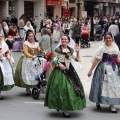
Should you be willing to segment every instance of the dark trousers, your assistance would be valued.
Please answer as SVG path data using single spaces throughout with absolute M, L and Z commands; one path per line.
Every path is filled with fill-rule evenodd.
M 75 43 L 79 44 L 80 38 L 81 37 L 75 37 Z

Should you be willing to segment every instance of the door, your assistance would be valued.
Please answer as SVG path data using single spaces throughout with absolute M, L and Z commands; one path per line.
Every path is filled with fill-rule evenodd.
M 28 1 L 24 1 L 24 13 L 27 19 L 29 20 L 29 19 L 34 17 L 34 2 Z

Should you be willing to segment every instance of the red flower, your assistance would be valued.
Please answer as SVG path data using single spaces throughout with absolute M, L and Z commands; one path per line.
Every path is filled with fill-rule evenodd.
M 47 56 L 46 60 L 47 59 L 48 62 L 52 57 L 53 53 L 51 51 Z
M 41 51 L 45 50 L 43 49 L 45 48 L 41 48 Z

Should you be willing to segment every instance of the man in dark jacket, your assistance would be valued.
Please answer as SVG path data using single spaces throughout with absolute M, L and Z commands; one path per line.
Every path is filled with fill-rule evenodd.
M 120 32 L 116 34 L 118 35 L 115 36 L 115 41 L 120 51 Z
M 81 25 L 80 27 L 78 20 L 77 22 L 76 20 L 75 25 L 73 28 L 73 38 L 74 38 L 76 43 L 79 44 L 80 39 L 81 35 Z

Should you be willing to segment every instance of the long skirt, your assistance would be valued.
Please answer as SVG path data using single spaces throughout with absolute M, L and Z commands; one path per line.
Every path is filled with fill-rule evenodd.
M 23 44 L 21 39 L 19 40 L 15 40 L 13 43 L 13 50 L 18 51 L 22 50 L 22 48 Z
M 75 90 L 74 90 L 73 86 L 68 80 L 65 74 L 58 68 L 54 68 L 52 72 L 48 81 L 47 90 L 45 100 L 45 106 L 46 106 L 50 109 L 66 110 L 70 110 L 72 111 L 77 110 L 81 110 L 86 107 L 86 101 L 85 97 L 83 98 L 82 98 L 76 94 Z M 73 76 L 72 80 L 73 79 L 75 78 L 75 74 L 78 77 L 76 72 L 73 72 Z M 83 87 L 81 81 L 80 83 L 82 87 L 82 89 L 83 91 Z
M 111 65 L 107 65 L 107 69 L 106 73 L 108 74 L 105 74 L 105 64 L 102 62 L 100 62 L 96 68 L 93 76 L 91 87 L 90 93 L 89 97 L 90 101 L 104 104 L 109 105 L 120 105 L 120 77 L 118 75 L 118 68 L 116 64 L 116 68 L 114 72 Z
M 58 42 L 60 39 L 60 30 L 58 30 L 54 29 L 53 34 L 53 39 L 52 37 L 53 42 Z
M 21 56 L 21 57 L 18 62 L 15 72 L 15 85 L 19 87 L 27 88 L 31 88 L 33 86 L 30 86 L 24 83 L 22 77 L 21 70 L 22 72 L 22 64 L 24 56 Z
M 35 77 L 36 77 L 38 73 L 39 75 L 42 71 L 44 64 L 44 63 L 47 61 L 42 58 L 37 58 L 33 60 L 31 58 L 27 58 L 24 56 L 22 56 L 18 62 L 15 72 L 15 85 L 20 87 L 27 88 L 32 87 L 38 83 L 39 82 L 35 81 Z
M 14 85 L 14 79 L 13 70 L 11 65 L 9 61 L 8 60 L 4 58 L 1 63 L 1 60 L 0 63 L 0 91 L 7 91 L 12 89 Z

